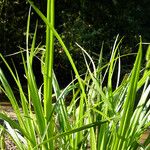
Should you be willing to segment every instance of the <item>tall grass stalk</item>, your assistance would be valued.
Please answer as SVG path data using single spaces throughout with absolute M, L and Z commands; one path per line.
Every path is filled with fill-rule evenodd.
M 46 49 L 45 56 L 44 73 L 44 110 L 47 124 L 50 120 L 50 124 L 48 132 L 49 136 L 47 137 L 52 137 L 53 135 L 54 129 L 54 125 L 53 118 L 51 118 L 52 110 L 52 77 L 53 64 L 54 52 L 54 37 L 52 29 L 51 31 L 50 29 L 48 25 L 47 24 L 46 33 Z M 48 0 L 47 3 L 47 20 L 53 27 L 54 29 L 54 0 Z M 53 141 L 52 141 L 49 143 L 50 149 L 54 149 L 53 146 Z
M 27 81 L 27 91 L 26 93 L 21 82 L 17 70 L 14 65 L 14 72 L 7 62 L 4 57 L 0 54 L 0 57 L 6 65 L 16 84 L 20 95 L 19 100 L 22 110 L 21 112 L 18 102 L 18 97 L 16 97 L 12 88 L 8 82 L 1 68 L 0 69 L 0 73 L 1 89 L 9 99 L 17 118 L 18 123 L 1 111 L 0 114 L 0 119 L 4 120 L 6 128 L 0 126 L 0 131 L 1 139 L 0 146 L 4 148 L 4 134 L 8 134 L 14 142 L 18 149 L 25 150 L 34 150 L 42 149 L 40 150 L 67 149 L 78 149 L 107 150 L 125 150 L 141 148 L 148 149 L 149 139 L 146 140 L 144 144 L 140 144 L 140 137 L 150 124 L 148 117 L 150 114 L 150 101 L 149 97 L 150 90 L 149 81 L 150 71 L 149 67 L 150 53 L 150 48 L 148 47 L 146 58 L 146 66 L 143 72 L 141 70 L 142 52 L 142 41 L 140 38 L 139 48 L 132 71 L 122 79 L 121 76 L 121 61 L 123 56 L 120 55 L 120 46 L 123 39 L 119 40 L 119 36 L 116 37 L 110 59 L 107 64 L 103 64 L 103 44 L 100 53 L 97 65 L 94 62 L 91 56 L 80 45 L 76 43 L 83 53 L 83 57 L 88 71 L 81 77 L 69 52 L 61 38 L 54 27 L 54 0 L 47 0 L 47 16 L 44 16 L 40 10 L 34 5 L 32 1 L 28 0 L 31 6 L 46 24 L 46 48 L 36 46 L 37 21 L 31 45 L 31 48 L 29 47 L 30 19 L 31 8 L 30 8 L 27 22 L 26 43 L 26 50 L 25 48 L 26 55 L 21 51 L 21 55 L 25 72 L 25 77 Z M 54 48 L 54 37 L 57 38 L 65 52 L 73 68 L 76 77 L 65 89 L 60 89 L 57 79 L 53 70 Z M 39 51 L 40 53 L 42 48 L 43 57 L 40 58 L 43 77 L 43 84 L 38 89 L 36 78 L 33 71 L 33 61 Z M 70 94 L 71 96 L 68 104 L 65 103 L 65 98 Z M 52 97 L 55 97 L 56 101 L 52 102 Z

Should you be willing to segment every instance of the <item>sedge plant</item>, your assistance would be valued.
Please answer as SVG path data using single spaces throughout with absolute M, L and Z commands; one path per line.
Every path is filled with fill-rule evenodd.
M 13 71 L 2 55 L 0 55 L 10 72 L 17 86 L 20 95 L 19 99 L 22 110 L 21 112 L 18 102 L 18 97 L 15 97 L 14 93 L 5 76 L 1 68 L 0 71 L 0 80 L 2 84 L 1 89 L 9 99 L 17 118 L 18 123 L 4 113 L 0 113 L 0 119 L 3 119 L 5 124 L 6 128 L 1 126 L 0 130 L 1 138 L 1 147 L 5 148 L 4 139 L 5 134 L 8 134 L 9 136 L 14 142 L 18 149 L 24 150 L 29 149 L 53 150 L 54 149 L 80 149 L 103 150 L 126 150 L 131 149 L 135 150 L 139 148 L 148 149 L 149 147 L 149 137 L 142 145 L 140 142 L 140 138 L 142 134 L 148 127 L 150 123 L 148 119 L 150 112 L 149 108 L 150 102 L 149 98 L 150 88 L 149 81 L 150 71 L 149 67 L 150 55 L 150 47 L 148 48 L 146 58 L 146 66 L 141 72 L 142 52 L 142 42 L 140 38 L 139 48 L 132 71 L 121 80 L 121 59 L 126 56 L 120 56 L 120 46 L 123 39 L 119 40 L 118 35 L 115 41 L 110 59 L 107 64 L 103 64 L 103 46 L 101 49 L 97 65 L 94 62 L 90 55 L 78 44 L 77 44 L 81 49 L 87 67 L 87 71 L 84 75 L 80 76 L 72 58 L 64 43 L 54 27 L 54 0 L 47 0 L 47 16 L 44 16 L 40 10 L 36 7 L 32 1 L 28 0 L 31 6 L 46 24 L 46 48 L 38 46 L 36 48 L 36 42 L 37 24 L 36 26 L 31 46 L 29 49 L 30 19 L 31 7 L 30 9 L 27 24 L 25 57 L 22 51 L 21 54 L 25 72 L 25 77 L 27 81 L 27 93 L 24 91 L 22 83 L 20 80 L 17 70 Z M 59 41 L 67 56 L 73 68 L 76 77 L 65 89 L 60 89 L 57 79 L 53 70 L 54 46 L 54 36 Z M 43 83 L 40 88 L 38 88 L 36 78 L 33 71 L 33 59 L 37 53 L 42 51 L 41 63 L 41 67 L 43 78 Z M 65 102 L 65 97 L 71 93 L 72 97 L 68 105 Z M 115 86 L 113 85 L 115 69 L 117 69 L 117 77 Z M 137 97 L 137 93 L 142 89 L 141 95 Z M 56 100 L 56 102 L 51 101 L 54 96 Z M 136 104 L 136 99 L 138 99 L 138 104 Z
M 140 144 L 140 138 L 143 132 L 148 128 L 150 124 L 150 120 L 148 120 L 150 113 L 149 106 L 150 108 L 150 102 L 149 95 L 150 91 L 149 78 L 150 73 L 149 66 L 149 57 L 150 47 L 148 47 L 146 58 L 146 64 L 145 71 L 141 71 L 142 51 L 142 43 L 140 40 L 139 48 L 133 68 L 131 72 L 124 76 L 122 80 L 120 75 L 121 71 L 121 58 L 125 56 L 119 56 L 119 46 L 122 41 L 122 38 L 119 42 L 117 41 L 118 37 L 117 37 L 113 47 L 112 54 L 110 60 L 107 65 L 102 65 L 102 50 L 100 55 L 97 67 L 91 57 L 87 53 L 81 46 L 77 44 L 83 51 L 85 60 L 89 74 L 86 78 L 88 78 L 87 87 L 87 91 L 88 101 L 90 108 L 89 107 L 86 109 L 91 109 L 90 113 L 92 114 L 93 118 L 93 122 L 98 120 L 102 120 L 106 119 L 109 121 L 106 123 L 101 125 L 97 128 L 95 130 L 97 145 L 96 149 L 101 150 L 107 149 L 116 150 L 139 149 L 137 148 L 144 149 L 150 149 L 149 140 L 149 136 L 143 145 Z M 91 70 L 87 61 L 86 56 L 88 57 L 92 65 L 94 71 Z M 116 69 L 118 66 L 118 73 L 116 78 L 114 78 L 114 74 Z M 116 86 L 114 86 L 114 79 L 116 79 Z M 141 97 L 139 94 L 141 88 Z
M 66 47 L 61 39 L 59 35 L 54 28 L 54 1 L 49 0 L 47 3 L 47 17 L 43 16 L 43 14 L 35 7 L 31 1 L 29 2 L 32 6 L 42 18 L 45 22 L 47 26 L 46 33 L 46 50 L 44 51 L 44 55 L 41 61 L 41 65 L 44 83 L 43 86 L 43 93 L 42 90 L 37 88 L 36 79 L 34 75 L 32 66 L 33 62 L 33 58 L 36 54 L 39 48 L 35 48 L 36 40 L 37 25 L 36 27 L 32 43 L 31 48 L 29 48 L 29 36 L 30 32 L 29 28 L 30 24 L 30 15 L 31 9 L 30 7 L 27 25 L 26 40 L 26 55 L 25 57 L 21 51 L 22 58 L 25 72 L 25 76 L 27 80 L 27 84 L 28 92 L 24 92 L 17 70 L 13 72 L 9 65 L 6 61 L 2 55 L 0 55 L 2 59 L 8 68 L 15 81 L 16 85 L 17 85 L 20 96 L 20 101 L 22 109 L 21 113 L 18 103 L 18 101 L 2 70 L 0 70 L 0 78 L 2 85 L 1 89 L 6 95 L 10 101 L 13 109 L 16 115 L 18 123 L 17 123 L 5 114 L 1 113 L 0 118 L 6 121 L 7 128 L 8 129 L 4 131 L 7 132 L 13 140 L 18 148 L 19 149 L 55 149 L 54 146 L 55 140 L 54 136 L 56 131 L 54 119 L 54 114 L 55 110 L 60 111 L 58 116 L 60 125 L 63 131 L 68 131 L 69 128 L 71 134 L 71 127 L 70 127 L 66 113 L 66 109 L 63 102 L 61 97 L 63 96 L 60 91 L 58 84 L 53 71 L 53 63 L 54 41 L 54 35 L 56 36 L 65 50 L 68 57 L 71 63 L 76 74 L 81 88 L 83 92 L 82 92 L 85 98 L 85 95 L 82 83 L 80 77 L 72 59 Z M 52 83 L 54 88 L 55 94 L 59 101 L 58 101 L 54 107 L 52 104 Z M 63 140 L 69 140 L 69 136 Z M 90 125 L 86 127 L 88 128 L 94 125 Z M 53 140 L 47 140 L 51 138 Z M 68 90 L 69 86 L 66 90 Z M 73 131 L 76 132 L 76 130 Z

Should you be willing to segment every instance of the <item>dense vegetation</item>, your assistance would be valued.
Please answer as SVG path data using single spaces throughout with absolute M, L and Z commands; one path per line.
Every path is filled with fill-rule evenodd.
M 95 150 L 138 150 L 149 150 L 150 136 L 143 142 L 140 141 L 142 135 L 150 125 L 149 114 L 150 116 L 150 101 L 149 97 L 150 91 L 150 87 L 149 83 L 150 77 L 150 45 L 147 44 L 147 50 L 144 55 L 143 48 L 144 43 L 141 36 L 137 36 L 138 40 L 135 53 L 130 53 L 130 47 L 126 42 L 130 43 L 127 35 L 123 38 L 117 35 L 113 43 L 107 41 L 101 42 L 99 51 L 95 49 L 98 42 L 96 25 L 86 8 L 89 3 L 85 1 L 80 1 L 79 5 L 72 5 L 72 11 L 78 6 L 82 6 L 78 15 L 74 18 L 75 22 L 69 16 L 63 26 L 55 25 L 55 18 L 54 11 L 57 10 L 55 6 L 55 0 L 47 0 L 47 12 L 45 12 L 45 3 L 35 2 L 31 0 L 27 0 L 31 7 L 29 8 L 25 36 L 25 47 L 20 49 L 18 54 L 14 59 L 12 66 L 7 59 L 8 55 L 12 59 L 11 55 L 0 54 L 0 59 L 6 67 L 9 73 L 9 78 L 5 69 L 0 65 L 0 89 L 8 98 L 15 113 L 15 120 L 4 111 L 0 111 L 0 121 L 4 121 L 0 125 L 0 149 L 6 149 L 6 136 L 11 138 L 18 150 L 53 150 L 58 149 L 67 150 L 75 149 L 84 150 L 88 149 Z M 55 74 L 58 68 L 58 63 L 54 64 L 58 58 L 66 61 L 60 62 L 61 66 L 66 68 L 67 73 L 71 70 L 73 74 L 71 82 L 62 89 Z M 129 67 L 121 63 L 128 57 L 132 57 L 133 61 L 132 68 L 126 75 L 122 67 Z M 119 2 L 113 0 L 111 4 L 120 10 Z M 96 7 L 101 8 L 98 1 L 92 4 L 92 11 Z M 38 78 L 37 70 L 40 70 L 43 81 L 39 82 Z M 17 66 L 18 60 L 22 66 L 23 74 Z M 108 5 L 106 13 L 110 18 L 111 14 Z M 58 73 L 58 78 L 61 76 L 64 80 L 65 73 Z M 10 75 L 14 82 L 13 86 L 9 83 Z M 13 91 L 14 84 L 18 94 Z M 41 35 L 37 33 L 41 26 Z M 75 33 L 76 30 L 78 36 L 74 37 Z M 66 25 L 72 25 L 74 30 L 70 27 Z M 40 64 L 37 66 L 36 58 Z M 22 82 L 22 75 L 24 78 L 25 82 Z M 44 40 L 39 44 L 39 39 Z M 67 4 L 68 0 L 61 4 Z M 90 33 L 88 29 L 92 26 Z M 39 17 L 41 21 L 36 21 Z M 111 3 L 102 3 L 106 5 Z M 121 19 L 123 15 L 121 10 Z M 71 97 L 67 100 L 69 94 Z M 46 32 L 42 31 L 46 28 Z M 111 35 L 113 39 L 115 35 Z M 59 58 L 57 54 L 61 54 Z M 14 2 L 19 4 L 19 1 Z M 86 32 L 81 29 L 86 29 Z M 65 67 L 65 64 L 70 65 Z M 72 22 L 73 24 L 66 24 Z M 81 61 L 80 65 L 77 63 Z M 124 2 L 123 6 L 126 6 Z M 107 23 L 104 25 L 107 27 Z M 75 24 L 80 26 L 74 26 Z

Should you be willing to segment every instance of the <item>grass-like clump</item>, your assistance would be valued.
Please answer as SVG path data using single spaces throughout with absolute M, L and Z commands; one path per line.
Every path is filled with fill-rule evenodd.
M 121 61 L 122 57 L 119 52 L 121 43 L 123 39 L 119 40 L 118 35 L 115 41 L 110 59 L 107 64 L 103 64 L 103 48 L 102 46 L 97 64 L 95 64 L 91 57 L 80 45 L 76 43 L 78 47 L 80 47 L 87 67 L 87 71 L 84 75 L 80 76 L 73 60 L 67 48 L 54 27 L 54 0 L 47 0 L 47 16 L 44 16 L 40 10 L 29 0 L 27 1 L 46 24 L 46 48 L 36 47 L 36 41 L 37 25 L 36 27 L 31 47 L 29 49 L 29 33 L 31 8 L 30 7 L 27 25 L 26 40 L 26 57 L 21 51 L 22 61 L 24 65 L 25 75 L 27 82 L 27 92 L 24 91 L 23 86 L 19 78 L 17 70 L 13 72 L 2 55 L 0 55 L 10 72 L 17 86 L 20 95 L 19 99 L 21 104 L 22 112 L 19 110 L 18 100 L 15 96 L 14 93 L 5 76 L 2 69 L 0 69 L 0 74 L 1 90 L 5 93 L 9 100 L 16 115 L 18 122 L 14 121 L 4 113 L 0 113 L 0 119 L 4 119 L 6 128 L 1 125 L 0 130 L 1 137 L 3 137 L 4 133 L 9 135 L 19 150 L 29 150 L 40 149 L 44 150 L 63 149 L 71 149 L 112 150 L 125 150 L 146 149 L 148 150 L 150 138 L 148 138 L 144 143 L 140 144 L 140 138 L 143 132 L 149 127 L 150 123 L 148 119 L 150 112 L 149 108 L 150 104 L 149 96 L 150 90 L 149 80 L 150 72 L 150 47 L 148 48 L 146 56 L 146 65 L 143 70 L 141 67 L 142 57 L 142 41 L 140 37 L 139 47 L 133 68 L 123 79 L 121 76 Z M 58 40 L 65 52 L 73 68 L 76 77 L 65 89 L 60 89 L 57 79 L 53 70 L 54 46 L 54 36 Z M 34 75 L 32 66 L 34 58 L 38 52 L 42 53 L 41 62 L 41 67 L 43 78 L 43 83 L 39 89 Z M 68 94 L 71 94 L 70 102 L 66 104 L 65 99 Z M 4 138 L 1 138 L 1 143 L 0 148 L 4 148 Z M 57 98 L 55 102 L 51 101 L 53 97 Z M 114 73 L 117 69 L 117 74 L 114 78 Z

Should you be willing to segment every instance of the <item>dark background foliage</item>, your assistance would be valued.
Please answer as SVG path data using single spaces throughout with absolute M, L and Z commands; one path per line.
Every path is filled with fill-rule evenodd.
M 80 73 L 83 73 L 86 69 L 84 66 L 84 62 L 81 51 L 76 45 L 75 42 L 79 43 L 83 47 L 87 50 L 95 60 L 98 56 L 94 54 L 99 54 L 102 43 L 104 41 L 104 61 L 107 61 L 107 58 L 109 58 L 114 41 L 117 34 L 121 37 L 124 36 L 124 39 L 120 50 L 122 54 L 132 52 L 136 52 L 138 48 L 137 44 L 139 41 L 139 35 L 142 35 L 143 41 L 148 43 L 150 40 L 150 18 L 150 1 L 146 0 L 140 1 L 142 0 L 55 0 L 55 26 L 58 32 L 63 39 L 74 59 L 78 68 Z M 29 6 L 25 0 L 0 0 L 0 52 L 5 56 L 12 53 L 19 51 L 20 49 L 19 47 L 25 48 L 25 43 L 26 25 Z M 71 70 L 70 65 L 67 59 L 63 50 L 60 45 L 56 39 L 55 50 L 55 71 L 62 87 L 66 85 L 71 79 Z M 36 21 L 38 18 L 38 29 L 37 44 L 45 45 L 45 26 L 36 14 L 32 11 L 31 24 L 31 31 L 30 38 L 32 39 Z M 20 55 L 16 55 L 11 57 L 6 57 L 8 61 L 13 60 L 20 71 L 22 75 L 23 73 L 22 65 L 17 61 L 21 61 Z M 122 61 L 123 67 L 123 73 L 127 71 L 131 66 L 134 60 L 129 57 Z M 46 15 L 46 1 L 40 0 L 36 1 L 34 0 L 35 3 L 40 9 Z M 35 67 L 39 66 L 40 61 L 36 60 L 35 61 L 34 65 Z M 37 80 L 41 80 L 39 74 L 41 72 L 36 70 L 35 72 L 38 76 Z M 0 62 L 1 66 L 3 66 L 2 62 Z

